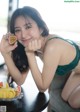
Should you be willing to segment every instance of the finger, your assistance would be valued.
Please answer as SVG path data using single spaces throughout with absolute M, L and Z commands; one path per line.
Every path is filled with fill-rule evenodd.
M 24 49 L 26 53 L 28 50 L 27 48 Z
M 33 49 L 33 41 L 31 42 L 29 42 L 28 49 L 31 50 Z
M 11 46 L 8 48 L 8 52 L 10 52 L 14 50 L 17 46 L 18 45 L 15 45 Z
M 41 47 L 41 39 L 40 41 L 39 39 L 38 44 L 39 50 Z
M 3 39 L 8 40 L 8 36 L 7 35 L 3 35 Z
M 26 48 L 24 48 L 25 53 L 26 52 Z
M 8 39 L 11 34 L 9 31 L 8 33 L 7 33 L 4 35 L 3 36 L 4 39 Z
M 40 45 L 41 47 L 40 43 L 41 44 L 39 40 L 35 40 L 34 43 L 34 49 L 36 50 L 40 49 Z

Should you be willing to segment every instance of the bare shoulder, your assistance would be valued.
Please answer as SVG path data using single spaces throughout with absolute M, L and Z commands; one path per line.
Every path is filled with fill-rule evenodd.
M 64 45 L 65 47 L 65 41 L 64 41 L 61 39 L 52 37 L 52 38 L 47 41 L 45 46 L 45 50 L 43 51 L 47 51 L 50 52 L 55 51 L 59 52 L 62 51 L 63 47 Z
M 56 68 L 59 64 L 61 57 L 63 53 L 62 48 L 59 43 L 60 43 L 58 39 L 52 39 L 48 41 L 45 46 L 43 57 L 43 61 L 45 66 L 48 66 L 48 69 L 50 66 L 50 70 L 52 67 L 52 71 L 54 69 L 56 69 Z M 61 47 L 61 48 L 60 49 L 60 47 Z
M 59 60 L 60 59 L 62 54 L 63 54 L 63 47 L 60 47 L 64 45 L 61 45 L 61 44 L 60 40 L 56 39 L 51 39 L 50 42 L 49 40 L 45 46 L 43 57 L 45 61 L 46 60 L 51 59 L 48 61 L 53 60 L 57 60 L 55 59 Z

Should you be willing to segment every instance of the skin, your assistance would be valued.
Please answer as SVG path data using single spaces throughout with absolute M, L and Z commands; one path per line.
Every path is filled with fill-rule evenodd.
M 46 37 L 42 37 L 41 34 L 43 30 L 38 27 L 35 21 L 28 17 L 25 20 L 25 18 L 21 16 L 17 18 L 15 22 L 15 35 L 16 35 L 18 40 L 25 48 L 26 55 L 28 58 L 30 69 L 34 80 L 39 90 L 39 91 L 43 92 L 47 89 L 48 89 L 51 83 L 53 78 L 54 78 L 55 73 L 58 66 L 59 65 L 64 65 L 68 64 L 73 61 L 76 55 L 76 51 L 74 47 L 67 42 L 63 40 L 59 39 L 54 39 L 47 41 L 49 37 L 50 38 L 55 36 L 50 34 Z M 77 67 L 74 69 L 65 85 L 61 94 L 62 98 L 66 101 L 68 101 L 70 105 L 74 108 L 78 108 L 80 107 L 78 98 L 79 99 L 80 99 L 79 93 L 80 89 L 77 88 L 79 88 L 80 80 L 80 63 L 78 63 Z M 23 84 L 28 73 L 28 70 L 27 73 L 21 73 L 23 74 L 22 76 L 20 72 L 15 66 L 10 54 L 11 54 L 11 51 L 17 47 L 17 43 L 16 43 L 13 45 L 9 45 L 8 41 L 9 40 L 5 38 L 8 36 L 10 36 L 10 34 L 5 34 L 7 35 L 4 35 L 1 41 L 0 46 L 1 52 L 3 56 L 8 67 L 8 69 L 11 75 L 14 79 L 18 85 L 19 85 Z M 35 51 L 37 51 L 38 55 L 43 62 L 43 67 L 42 72 L 39 70 L 38 65 L 36 60 Z M 14 72 L 14 68 L 15 70 L 15 75 Z M 74 100 L 74 103 L 73 100 L 71 99 L 75 99 Z M 75 100 L 76 99 L 77 97 L 77 100 Z

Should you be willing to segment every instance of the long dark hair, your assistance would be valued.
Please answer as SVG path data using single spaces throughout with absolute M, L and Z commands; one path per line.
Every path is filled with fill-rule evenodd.
M 17 8 L 19 9 L 15 10 L 11 18 L 10 25 L 10 32 L 14 34 L 15 34 L 14 26 L 15 24 L 15 19 L 16 21 L 17 17 L 22 16 L 25 18 L 28 17 L 32 18 L 37 24 L 39 28 L 41 28 L 43 31 L 41 35 L 44 37 L 46 37 L 49 33 L 49 32 L 48 28 L 46 24 L 43 20 L 41 16 L 37 10 L 36 9 L 29 6 L 26 6 L 22 8 Z M 18 69 L 22 72 L 28 69 L 29 67 L 28 60 L 24 50 L 24 48 L 18 41 L 18 46 L 14 51 L 13 49 L 12 54 L 13 60 Z

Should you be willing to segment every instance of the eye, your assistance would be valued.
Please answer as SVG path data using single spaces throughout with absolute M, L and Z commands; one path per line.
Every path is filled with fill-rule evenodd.
M 26 24 L 25 27 L 27 29 L 33 28 L 31 27 L 33 26 L 29 23 L 30 24 Z
M 15 29 L 15 33 L 20 32 L 22 30 L 18 29 Z

